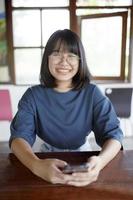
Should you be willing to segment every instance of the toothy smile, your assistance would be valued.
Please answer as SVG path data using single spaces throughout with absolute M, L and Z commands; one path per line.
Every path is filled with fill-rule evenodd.
M 71 71 L 70 69 L 59 68 L 55 70 L 57 70 L 57 72 L 62 73 L 67 73 Z

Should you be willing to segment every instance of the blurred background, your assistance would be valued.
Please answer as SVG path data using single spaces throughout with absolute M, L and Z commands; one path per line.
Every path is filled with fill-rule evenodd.
M 39 84 L 39 75 L 42 56 L 48 38 L 55 30 L 68 28 L 77 33 L 80 37 L 83 43 L 85 49 L 88 66 L 90 71 L 93 76 L 93 82 L 97 84 L 101 88 L 102 92 L 110 98 L 116 109 L 116 112 L 118 107 L 118 114 L 124 134 L 124 140 L 123 145 L 125 149 L 133 149 L 133 106 L 132 99 L 133 77 L 133 0 L 36 0 L 0 0 L 0 90 L 8 93 L 9 95 L 4 96 L 4 102 L 1 95 L 0 97 L 0 152 L 6 152 L 10 151 L 8 147 L 8 142 L 10 134 L 10 125 L 11 119 L 15 114 L 17 110 L 17 105 L 19 100 L 27 88 L 32 85 Z M 99 149 L 96 144 L 92 133 L 89 139 L 93 150 Z M 38 151 L 41 142 L 38 138 L 34 147 L 35 151 Z M 2 116 L 7 111 L 7 118 Z M 3 110 L 4 106 L 6 107 L 6 111 Z M 114 88 L 119 90 L 114 92 Z M 119 112 L 124 114 L 119 114 Z

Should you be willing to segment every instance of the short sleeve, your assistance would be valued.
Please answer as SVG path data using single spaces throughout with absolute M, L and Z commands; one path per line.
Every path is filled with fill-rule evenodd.
M 20 101 L 19 102 L 18 106 L 18 110 L 13 120 L 12 120 L 10 128 L 11 134 L 9 142 L 9 146 L 11 146 L 11 143 L 13 139 L 18 138 L 22 138 L 26 140 L 31 146 L 34 144 L 36 136 L 35 129 L 35 105 L 31 90 L 30 88 L 29 88 L 22 97 Z
M 123 135 L 123 133 L 120 127 L 120 123 L 118 119 L 112 104 L 109 99 L 102 94 L 102 93 L 97 86 L 94 91 L 94 95 L 93 114 L 93 131 L 95 135 L 96 141 L 98 145 L 102 146 L 107 139 L 115 139 L 122 143 Z

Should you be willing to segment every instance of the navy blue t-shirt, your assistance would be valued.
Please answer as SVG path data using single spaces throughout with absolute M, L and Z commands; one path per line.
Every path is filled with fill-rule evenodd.
M 67 92 L 58 92 L 51 88 L 46 88 L 41 85 L 34 86 L 28 89 L 22 97 L 18 105 L 18 111 L 13 120 L 11 124 L 11 132 L 10 143 L 15 138 L 23 138 L 32 146 L 34 143 L 37 135 L 43 140 L 49 144 L 55 147 L 62 149 L 74 149 L 78 148 L 85 143 L 86 137 L 92 130 L 95 135 L 96 141 L 98 145 L 102 146 L 106 140 L 112 138 L 117 140 L 121 142 L 123 134 L 119 126 L 119 121 L 113 108 L 111 103 L 108 98 L 104 96 L 97 86 L 93 84 L 88 84 L 84 89 L 78 90 L 71 90 Z

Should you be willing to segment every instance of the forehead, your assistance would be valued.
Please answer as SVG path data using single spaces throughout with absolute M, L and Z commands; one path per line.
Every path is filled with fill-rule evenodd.
M 67 43 L 65 42 L 67 41 L 63 41 L 59 40 L 55 43 L 54 48 L 54 50 L 63 51 L 65 52 L 66 50 L 67 52 L 70 51 L 70 49 Z
M 79 55 L 79 48 L 77 42 L 75 41 L 71 38 L 58 38 L 58 39 L 54 41 L 52 51 L 54 50 L 66 52 L 69 52 Z

